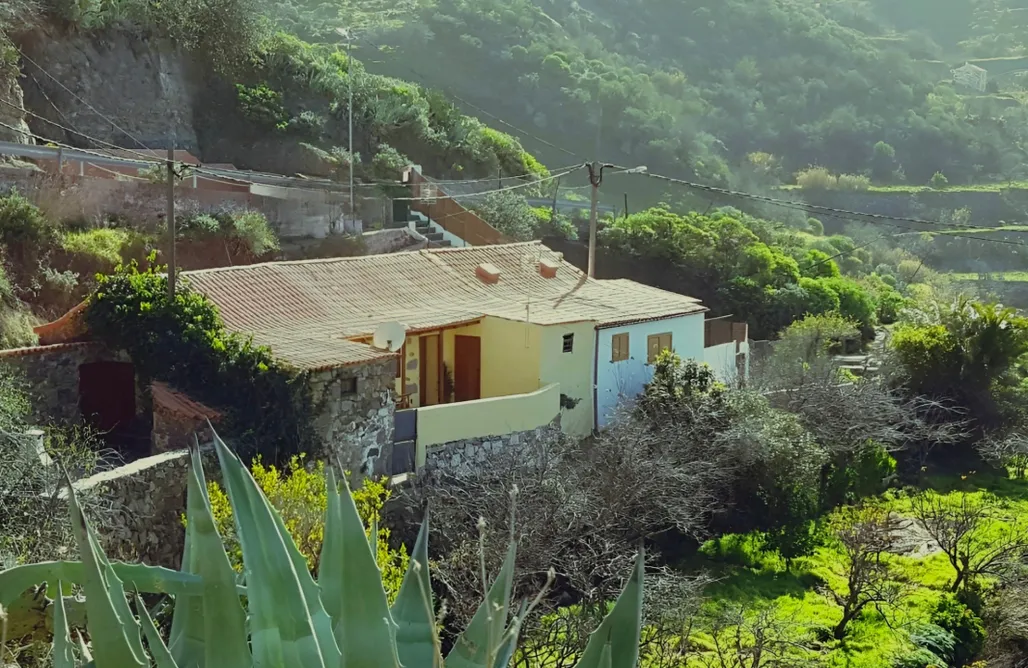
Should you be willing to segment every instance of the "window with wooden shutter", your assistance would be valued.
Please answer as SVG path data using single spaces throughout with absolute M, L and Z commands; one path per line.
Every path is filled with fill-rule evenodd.
M 629 333 L 620 333 L 612 335 L 612 353 L 611 362 L 623 361 L 629 359 Z
M 667 350 L 672 350 L 672 337 L 671 333 L 662 333 L 648 336 L 647 341 L 647 362 L 650 364 L 654 363 L 662 351 Z

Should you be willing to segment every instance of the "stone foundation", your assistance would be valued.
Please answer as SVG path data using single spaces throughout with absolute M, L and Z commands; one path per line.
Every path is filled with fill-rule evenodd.
M 507 450 L 515 447 L 524 448 L 557 440 L 561 437 L 560 414 L 547 425 L 531 430 L 496 436 L 489 436 L 450 442 L 428 448 L 424 470 L 424 474 L 428 476 L 435 474 L 452 474 L 461 475 L 469 473 L 475 467 L 485 465 L 490 459 Z
M 396 360 L 390 359 L 366 364 L 343 367 L 312 373 L 310 380 L 315 417 L 314 425 L 325 446 L 323 453 L 311 453 L 331 463 L 338 463 L 352 472 L 367 475 L 384 473 L 389 459 L 394 425 L 394 403 L 392 397 L 396 373 Z

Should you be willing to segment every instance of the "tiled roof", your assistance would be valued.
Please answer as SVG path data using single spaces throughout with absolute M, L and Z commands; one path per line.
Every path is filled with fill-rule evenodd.
M 155 407 L 159 407 L 183 417 L 198 419 L 209 419 L 213 421 L 221 418 L 221 413 L 207 406 L 192 399 L 185 394 L 174 389 L 162 382 L 153 382 L 150 387 L 152 399 Z
M 591 321 L 607 325 L 668 317 L 707 310 L 696 299 L 629 281 L 587 279 L 584 274 L 538 241 L 457 249 L 440 249 L 396 254 L 272 263 L 185 272 L 192 286 L 207 295 L 218 307 L 228 329 L 252 335 L 256 343 L 269 346 L 277 357 L 300 368 L 320 368 L 368 361 L 390 355 L 344 339 L 367 337 L 381 323 L 398 320 L 414 333 L 489 316 L 545 324 Z M 488 285 L 476 277 L 475 269 L 486 262 L 500 269 L 500 280 Z M 539 274 L 539 260 L 558 262 L 557 277 L 548 279 Z

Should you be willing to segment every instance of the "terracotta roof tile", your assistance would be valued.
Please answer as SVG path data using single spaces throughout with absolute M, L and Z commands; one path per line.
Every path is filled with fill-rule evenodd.
M 43 355 L 48 353 L 68 350 L 77 348 L 100 347 L 98 342 L 83 341 L 85 342 L 69 342 L 26 347 L 9 349 L 0 349 L 0 358 L 22 357 L 36 355 Z
M 150 387 L 151 395 L 155 408 L 159 406 L 165 410 L 186 418 L 217 420 L 221 418 L 220 412 L 192 399 L 185 394 L 174 389 L 162 382 L 153 382 Z
M 588 280 L 583 273 L 540 242 L 522 243 L 356 257 L 270 263 L 186 272 L 189 282 L 216 303 L 229 330 L 253 335 L 256 343 L 269 346 L 277 357 L 300 368 L 317 368 L 364 362 L 390 355 L 347 340 L 369 336 L 380 323 L 398 320 L 414 332 L 474 320 L 486 316 L 546 324 L 594 321 L 603 325 L 662 318 L 707 310 L 696 299 L 625 280 Z M 476 268 L 485 262 L 499 269 L 499 281 L 489 285 L 476 276 Z M 539 261 L 545 259 L 558 264 L 556 278 L 544 278 L 539 272 Z

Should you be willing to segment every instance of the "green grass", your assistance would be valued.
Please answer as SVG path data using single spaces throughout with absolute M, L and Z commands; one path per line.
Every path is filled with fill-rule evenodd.
M 830 637 L 828 631 L 841 619 L 841 610 L 823 592 L 825 583 L 841 590 L 844 581 L 844 563 L 842 553 L 832 545 L 819 547 L 812 556 L 796 560 L 790 572 L 779 557 L 762 549 L 758 538 L 752 535 L 722 537 L 704 545 L 698 557 L 686 566 L 687 570 L 702 569 L 714 576 L 715 582 L 707 587 L 705 609 L 710 610 L 720 603 L 740 603 L 752 608 L 761 604 L 774 605 L 791 625 L 797 637 Z M 812 642 L 808 656 L 816 656 L 820 665 L 841 668 L 881 668 L 890 666 L 897 657 L 908 655 L 916 649 L 906 630 L 930 619 L 932 612 L 951 584 L 955 574 L 944 554 L 937 553 L 924 557 L 892 555 L 890 559 L 895 580 L 908 588 L 900 605 L 890 611 L 888 620 L 872 608 L 850 624 L 845 641 Z M 990 492 L 998 497 L 994 523 L 989 530 L 998 533 L 1005 530 L 1004 518 L 1028 514 L 1028 482 L 968 472 L 962 476 L 929 477 L 926 484 L 945 495 L 953 495 L 957 490 L 980 494 Z M 893 490 L 874 501 L 899 514 L 908 516 L 911 511 L 911 497 L 904 491 Z M 710 625 L 701 621 L 694 632 L 693 647 L 710 647 Z M 702 665 L 699 660 L 688 667 Z
M 1010 282 L 1028 282 L 1028 272 L 1022 271 L 1018 272 L 1000 272 L 990 273 L 991 280 L 996 280 Z M 952 280 L 961 281 L 977 282 L 979 279 L 979 273 L 949 273 L 948 275 Z
M 951 185 L 937 189 L 924 185 L 905 184 L 887 185 L 873 185 L 866 190 L 860 191 L 826 191 L 829 192 L 859 192 L 885 194 L 949 193 L 991 192 L 999 193 L 1005 190 L 1011 190 L 1028 189 L 1028 181 L 1021 180 L 1000 183 L 966 184 Z M 780 191 L 804 191 L 798 185 L 790 184 L 777 187 Z

